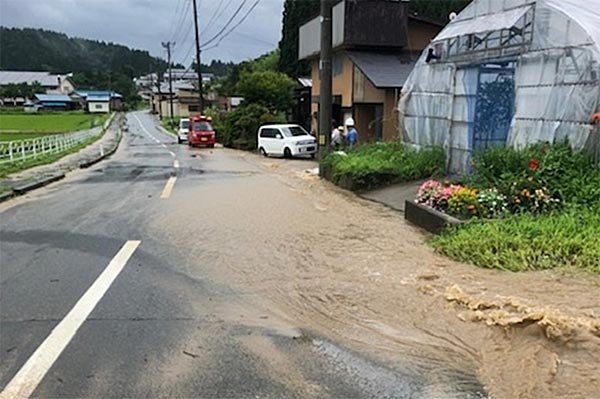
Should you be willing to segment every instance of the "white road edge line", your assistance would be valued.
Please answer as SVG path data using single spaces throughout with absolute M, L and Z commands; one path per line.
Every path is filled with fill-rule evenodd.
M 126 242 L 104 270 L 61 322 L 57 325 L 16 374 L 0 394 L 0 399 L 26 398 L 30 397 L 44 377 L 77 332 L 81 326 L 110 287 L 142 241 L 132 241 Z
M 173 176 L 171 177 L 170 177 L 165 186 L 163 190 L 160 198 L 162 199 L 166 199 L 170 197 L 172 191 L 174 186 L 177 179 L 177 177 Z
M 177 155 L 173 152 L 171 151 L 170 151 L 169 150 L 170 155 L 174 157 Z
M 155 142 L 160 144 L 161 143 L 159 139 L 158 139 L 149 132 L 143 125 L 141 121 L 137 116 L 138 115 L 133 114 L 134 117 L 137 121 L 144 133 L 154 140 Z M 166 145 L 163 144 L 164 147 L 167 148 Z

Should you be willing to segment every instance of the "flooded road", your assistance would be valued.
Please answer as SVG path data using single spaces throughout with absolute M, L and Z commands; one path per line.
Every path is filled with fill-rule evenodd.
M 383 396 L 437 398 L 474 397 L 487 395 L 475 386 L 481 381 L 493 398 L 593 398 L 600 390 L 600 325 L 596 316 L 600 312 L 599 279 L 594 276 L 569 276 L 551 273 L 528 273 L 516 274 L 484 270 L 451 261 L 434 253 L 426 244 L 426 236 L 404 222 L 402 215 L 339 190 L 305 171 L 315 166 L 310 161 L 266 159 L 241 152 L 222 149 L 211 152 L 198 152 L 205 166 L 193 183 L 180 188 L 173 200 L 181 211 L 153 220 L 152 225 L 159 235 L 180 250 L 189 252 L 189 274 L 199 273 L 196 264 L 203 264 L 202 273 L 209 271 L 210 279 L 231 287 L 240 296 L 240 313 L 263 311 L 275 319 L 302 330 L 323 354 L 349 364 L 344 366 L 367 384 L 378 384 Z M 328 343 L 328 339 L 385 366 L 385 373 L 363 365 Z M 417 381 L 420 396 L 391 394 L 402 390 L 402 381 Z M 195 216 L 183 211 L 194 205 L 199 209 Z
M 261 158 L 251 153 L 222 149 L 188 149 L 157 128 L 149 114 L 129 114 L 129 130 L 115 156 L 86 171 L 74 173 L 60 183 L 0 206 L 1 217 L 0 332 L 0 391 L 5 388 L 110 263 L 123 244 L 135 239 L 140 245 L 70 341 L 60 343 L 63 351 L 32 386 L 24 380 L 33 397 L 156 398 L 189 397 L 214 398 L 375 398 L 432 399 L 597 398 L 600 391 L 600 301 L 598 276 L 544 272 L 517 274 L 486 270 L 453 262 L 433 252 L 422 232 L 405 223 L 402 215 L 337 188 L 306 171 L 316 166 L 313 161 Z

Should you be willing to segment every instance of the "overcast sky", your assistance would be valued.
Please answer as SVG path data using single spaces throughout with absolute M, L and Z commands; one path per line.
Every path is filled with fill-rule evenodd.
M 153 55 L 164 57 L 166 52 L 161 48 L 161 41 L 175 40 L 176 44 L 173 57 L 174 61 L 188 65 L 194 56 L 193 47 L 194 35 L 191 0 L 0 0 L 0 25 L 12 27 L 27 27 L 42 28 L 66 33 L 67 35 L 113 42 L 148 51 Z M 244 22 L 219 44 L 216 40 L 206 47 L 202 61 L 206 62 L 216 58 L 226 61 L 237 61 L 253 58 L 277 47 L 281 34 L 281 27 L 283 0 L 260 0 L 257 6 Z M 257 0 L 197 0 L 201 30 L 201 42 L 208 40 L 222 28 L 240 5 L 244 6 L 234 20 L 230 27 L 236 24 Z M 207 48 L 215 44 L 219 45 L 211 49 Z

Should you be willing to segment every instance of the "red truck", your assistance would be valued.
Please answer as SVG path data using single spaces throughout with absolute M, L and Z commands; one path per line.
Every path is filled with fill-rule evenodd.
M 188 144 L 190 147 L 199 146 L 205 146 L 211 148 L 215 147 L 215 133 L 211 124 L 212 118 L 204 116 L 192 116 L 190 118 L 188 134 Z

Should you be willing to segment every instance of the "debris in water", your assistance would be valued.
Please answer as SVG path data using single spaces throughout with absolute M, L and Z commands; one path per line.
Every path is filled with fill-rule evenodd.
M 195 358 L 199 357 L 199 355 L 191 353 L 192 352 L 188 352 L 184 350 L 181 352 L 186 355 L 195 359 Z

